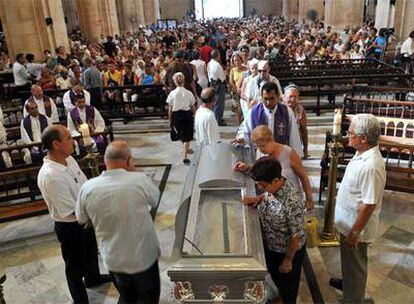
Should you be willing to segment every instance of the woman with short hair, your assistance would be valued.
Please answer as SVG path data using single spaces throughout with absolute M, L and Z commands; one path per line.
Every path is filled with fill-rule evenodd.
M 280 163 L 272 156 L 266 156 L 257 160 L 250 170 L 249 174 L 259 188 L 266 192 L 256 197 L 243 196 L 243 204 L 257 207 L 257 211 L 260 219 L 266 262 L 267 267 L 273 281 L 277 287 L 284 303 L 296 303 L 303 261 L 306 250 L 306 238 L 304 228 L 304 218 L 305 214 L 303 201 L 299 192 L 293 184 L 282 176 L 282 169 Z
M 196 110 L 195 105 L 196 101 L 192 92 L 184 88 L 185 81 L 185 77 L 183 73 L 177 72 L 172 77 L 176 87 L 175 89 L 171 91 L 167 98 L 167 103 L 169 106 L 168 116 L 171 124 L 171 138 L 173 141 L 178 139 L 183 142 L 184 148 L 184 156 L 183 163 L 189 166 L 190 162 L 187 155 L 194 152 L 190 149 L 190 141 L 193 140 L 194 126 L 194 120 L 193 116 Z

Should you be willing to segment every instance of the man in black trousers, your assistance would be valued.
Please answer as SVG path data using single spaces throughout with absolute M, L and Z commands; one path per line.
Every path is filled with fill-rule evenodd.
M 73 151 L 73 141 L 70 133 L 67 128 L 61 125 L 53 125 L 44 130 L 42 136 L 42 143 L 48 151 L 38 175 L 38 186 L 47 205 L 51 216 L 55 222 L 55 232 L 61 245 L 62 256 L 65 263 L 65 272 L 70 293 L 74 303 L 88 303 L 87 288 L 111 281 L 110 275 L 99 274 L 96 238 L 92 227 L 81 226 L 76 220 L 75 213 L 75 206 L 78 193 L 82 185 L 87 179 L 76 161 L 71 155 Z

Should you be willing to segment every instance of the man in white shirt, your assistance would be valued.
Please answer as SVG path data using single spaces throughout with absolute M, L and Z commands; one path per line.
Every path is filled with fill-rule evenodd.
M 378 140 L 381 133 L 380 124 L 376 117 L 371 114 L 358 114 L 353 117 L 349 130 L 349 145 L 357 151 L 355 155 L 348 164 L 337 195 L 335 214 L 335 225 L 340 234 L 340 244 L 343 284 L 337 284 L 341 283 L 340 279 L 331 279 L 330 284 L 335 287 L 343 287 L 343 303 L 364 303 L 365 290 L 367 279 L 367 269 L 368 259 L 367 250 L 368 246 L 374 239 L 378 230 L 379 218 L 386 178 L 385 164 L 378 146 Z
M 90 105 L 90 94 L 88 91 L 84 90 L 83 86 L 75 79 L 71 77 L 71 89 L 64 94 L 63 97 L 63 101 L 66 112 L 69 113 L 75 106 L 75 98 L 78 94 L 82 94 L 85 98 L 86 105 Z
M 26 62 L 24 54 L 20 53 L 16 55 L 16 59 L 13 65 L 13 74 L 16 87 L 17 86 L 27 86 L 27 87 L 31 84 L 31 80 L 35 80 L 30 74 L 24 64 Z
M 97 256 L 97 249 L 95 236 L 92 229 L 81 226 L 76 220 L 75 209 L 77 197 L 81 187 L 87 179 L 74 158 L 70 155 L 73 153 L 73 141 L 70 133 L 63 125 L 54 125 L 47 128 L 42 135 L 42 144 L 48 152 L 39 171 L 37 183 L 50 214 L 55 223 L 55 232 L 61 245 L 62 256 L 65 262 L 65 270 L 68 287 L 74 303 L 88 303 L 86 288 L 110 281 L 110 277 L 106 275 L 100 275 Z
M 406 66 L 406 73 L 410 73 L 412 71 L 414 58 L 413 59 L 414 49 L 414 31 L 411 31 L 408 38 L 405 40 L 401 46 L 401 50 L 400 53 L 402 56 L 402 61 L 405 62 Z
M 28 99 L 26 100 L 25 105 L 29 102 L 35 102 L 37 105 L 39 113 L 44 115 L 48 117 L 52 122 L 52 123 L 56 123 L 59 122 L 59 118 L 57 109 L 56 105 L 53 100 L 49 97 L 43 94 L 42 88 L 40 86 L 36 85 L 32 85 L 31 90 L 32 96 Z M 23 111 L 23 115 L 25 118 L 28 114 L 28 113 L 25 106 Z
M 270 74 L 270 67 L 268 61 L 260 60 L 257 65 L 258 70 L 259 74 L 256 76 L 250 79 L 246 86 L 245 94 L 244 94 L 247 99 L 248 105 L 250 108 L 259 102 L 261 94 L 261 86 L 266 82 L 271 82 L 276 84 L 278 88 L 279 95 L 282 96 L 282 91 L 280 83 L 276 77 Z
M 28 71 L 31 75 L 35 77 L 36 80 L 39 80 L 41 76 L 41 70 L 46 67 L 46 63 L 42 63 L 42 64 L 34 62 L 34 55 L 30 53 L 28 54 L 26 54 L 26 58 L 27 62 L 26 66 Z
M 275 141 L 279 143 L 288 145 L 293 148 L 301 159 L 303 156 L 302 144 L 299 131 L 294 113 L 290 108 L 279 101 L 282 96 L 279 93 L 279 88 L 275 82 L 265 82 L 261 88 L 261 97 L 258 104 L 257 104 L 250 109 L 247 115 L 242 123 L 239 127 L 235 142 L 233 143 L 242 144 L 252 144 L 251 139 L 251 133 L 254 128 L 259 125 L 267 125 L 272 132 Z
M 159 190 L 145 174 L 140 172 L 135 172 L 131 150 L 125 141 L 114 141 L 107 148 L 104 159 L 107 170 L 103 172 L 100 176 L 87 181 L 81 188 L 76 205 L 76 217 L 79 223 L 85 223 L 91 221 L 95 229 L 104 264 L 113 276 L 115 285 L 120 294 L 119 303 L 158 303 L 160 292 L 160 282 L 158 264 L 158 258 L 160 254 L 160 248 L 149 207 L 156 207 L 160 198 Z
M 196 112 L 194 125 L 196 136 L 197 143 L 201 145 L 209 145 L 214 144 L 220 141 L 220 134 L 218 125 L 215 119 L 214 113 L 211 109 L 213 108 L 215 95 L 215 90 L 212 88 L 204 88 L 200 95 L 202 103 Z
M 214 88 L 216 93 L 215 98 L 215 105 L 213 106 L 213 110 L 216 120 L 218 124 L 223 126 L 227 125 L 223 122 L 223 116 L 225 104 L 226 75 L 220 63 L 220 52 L 217 50 L 213 50 L 211 53 L 211 59 L 207 65 L 207 72 L 210 84 Z

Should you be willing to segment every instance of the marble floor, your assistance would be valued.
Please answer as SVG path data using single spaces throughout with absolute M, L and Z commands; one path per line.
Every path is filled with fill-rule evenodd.
M 47 304 L 70 303 L 70 297 L 65 281 L 63 261 L 61 257 L 59 245 L 53 232 L 53 223 L 47 215 L 0 224 L 0 268 L 6 268 L 7 279 L 4 285 L 5 303 L 12 304 L 32 303 Z M 173 303 L 172 286 L 166 272 L 171 263 L 171 253 L 175 235 L 174 230 L 175 217 L 188 167 L 182 164 L 182 149 L 181 144 L 170 142 L 167 121 L 160 119 L 147 119 L 127 124 L 115 123 L 115 139 L 126 139 L 133 148 L 133 155 L 137 165 L 147 165 L 142 168 L 156 183 L 160 183 L 166 165 L 171 164 L 171 169 L 155 219 L 156 228 L 161 245 L 160 269 L 162 282 L 161 303 Z M 369 269 L 367 293 L 366 297 L 377 303 L 414 303 L 414 196 L 398 192 L 386 191 L 382 207 L 379 236 L 369 249 Z M 342 295 L 328 285 L 329 276 L 340 276 L 339 248 L 308 248 L 308 255 L 316 281 L 311 284 L 303 271 L 301 280 L 298 303 L 338 303 Z M 310 177 L 316 202 L 319 186 L 320 158 L 324 148 L 325 132 L 331 128 L 332 113 L 325 113 L 318 117 L 309 113 L 310 159 L 303 162 Z M 88 293 L 91 303 L 117 303 L 118 293 L 112 284 L 107 284 L 97 288 L 89 289 Z M 224 115 L 230 126 L 220 128 L 223 141 L 229 141 L 234 138 L 236 130 L 235 119 L 232 113 L 227 110 Z M 323 223 L 324 197 L 321 204 L 316 206 L 316 211 L 321 227 Z M 320 298 L 315 298 L 315 287 L 320 294 Z M 273 292 L 270 287 L 268 291 L 269 297 Z

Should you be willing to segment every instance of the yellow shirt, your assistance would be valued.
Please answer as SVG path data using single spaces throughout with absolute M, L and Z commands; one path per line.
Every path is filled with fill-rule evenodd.
M 107 86 L 110 85 L 112 81 L 118 82 L 117 83 L 118 86 L 121 85 L 121 77 L 122 75 L 120 71 L 117 70 L 113 73 L 112 73 L 109 71 L 108 70 L 105 74 L 106 84 Z

